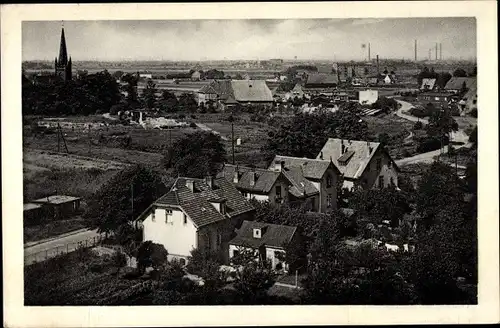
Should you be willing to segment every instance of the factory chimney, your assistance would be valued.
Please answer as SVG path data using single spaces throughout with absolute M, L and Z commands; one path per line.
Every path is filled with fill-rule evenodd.
M 380 74 L 379 69 L 379 55 L 377 55 L 376 58 L 377 72 L 378 76 Z
M 438 58 L 438 43 L 436 43 L 435 48 L 435 59 L 437 62 Z
M 371 59 L 371 55 L 370 51 L 371 51 L 370 47 L 370 43 L 368 43 L 368 60 L 370 63 Z
M 417 40 L 415 40 L 414 47 L 414 52 L 415 62 L 417 62 Z
M 439 59 L 442 60 L 442 43 L 440 43 L 439 46 Z

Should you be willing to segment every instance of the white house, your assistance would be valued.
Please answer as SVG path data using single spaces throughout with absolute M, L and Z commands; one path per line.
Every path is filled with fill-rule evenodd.
M 244 221 L 237 233 L 236 237 L 229 242 L 229 257 L 230 259 L 239 254 L 246 251 L 253 251 L 257 260 L 270 262 L 272 270 L 288 272 L 288 264 L 284 260 L 286 245 L 297 241 L 298 236 L 296 232 L 297 228 L 292 226 L 279 225 L 262 222 L 248 221 Z
M 370 105 L 374 103 L 378 100 L 378 90 L 360 90 L 359 93 L 358 101 L 361 105 L 362 104 Z
M 206 179 L 178 178 L 174 183 L 170 191 L 161 197 L 152 204 L 138 217 L 137 221 L 142 223 L 144 241 L 150 241 L 163 245 L 169 254 L 169 259 L 176 258 L 185 263 L 193 249 L 198 249 L 216 251 L 227 257 L 227 243 L 234 235 L 234 230 L 239 227 L 244 219 L 253 219 L 254 207 L 235 189 L 231 183 L 222 178 L 207 177 Z

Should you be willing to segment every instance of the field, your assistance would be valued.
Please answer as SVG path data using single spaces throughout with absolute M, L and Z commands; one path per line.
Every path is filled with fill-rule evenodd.
M 81 229 L 86 228 L 86 221 L 80 217 L 76 217 L 68 220 L 61 220 L 50 222 L 40 225 L 32 226 L 28 226 L 24 227 L 23 232 L 23 238 L 25 243 L 36 241 L 55 236 L 69 232 Z

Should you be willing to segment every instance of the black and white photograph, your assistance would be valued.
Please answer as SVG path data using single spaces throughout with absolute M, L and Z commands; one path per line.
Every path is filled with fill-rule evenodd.
M 22 165 L 22 214 L 15 215 L 22 224 L 23 259 L 18 260 L 23 307 L 63 307 L 176 306 L 232 306 L 279 305 L 306 307 L 312 305 L 345 306 L 451 305 L 477 307 L 480 303 L 479 230 L 498 215 L 498 199 L 485 210 L 478 204 L 478 135 L 478 116 L 498 115 L 495 100 L 478 97 L 486 86 L 480 74 L 491 74 L 479 60 L 478 18 L 474 14 L 450 16 L 378 17 L 368 14 L 342 17 L 326 12 L 323 17 L 203 18 L 78 19 L 60 14 L 57 19 L 23 19 L 20 23 L 20 66 L 21 74 L 19 107 L 13 107 L 20 140 L 18 166 Z M 488 193 L 488 183 L 496 174 L 481 180 L 481 193 Z M 497 162 L 497 146 L 488 154 Z M 498 252 L 498 240 L 489 243 Z

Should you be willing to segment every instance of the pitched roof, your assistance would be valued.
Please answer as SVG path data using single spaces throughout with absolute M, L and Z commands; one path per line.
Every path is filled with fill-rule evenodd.
M 374 155 L 380 147 L 380 143 L 376 142 L 337 139 L 333 138 L 329 138 L 318 155 L 318 159 L 322 158 L 327 159 L 331 158 L 333 162 L 344 176 L 346 178 L 356 179 L 360 177 L 372 159 Z M 342 165 L 339 161 L 346 160 L 347 154 L 350 154 L 345 165 Z M 342 154 L 342 142 L 346 148 L 345 149 L 344 154 Z
M 318 64 L 320 65 L 316 65 L 317 71 L 319 73 L 331 74 L 333 69 L 333 65 L 332 65 Z
M 213 189 L 208 185 L 204 179 L 184 178 L 177 178 L 169 192 L 164 195 L 155 201 L 153 205 L 179 206 L 191 219 L 197 227 L 199 227 L 226 219 L 226 216 L 220 213 L 210 202 L 225 202 L 227 216 L 232 217 L 254 210 L 253 206 L 243 197 L 233 185 L 223 178 L 217 178 L 213 180 Z M 194 190 L 192 192 L 186 185 L 186 181 L 192 181 Z
M 319 193 L 319 191 L 314 184 L 305 177 L 303 171 L 301 167 L 295 167 L 287 168 L 285 167 L 282 172 L 287 179 L 291 181 L 292 185 L 289 189 L 289 191 L 293 196 L 297 198 L 308 197 L 315 194 Z
M 287 168 L 291 168 L 295 167 L 302 168 L 304 177 L 308 179 L 321 179 L 329 166 L 331 162 L 328 160 L 313 159 L 307 158 L 292 157 L 286 156 L 276 155 L 273 162 L 269 168 L 272 169 L 275 167 L 275 163 L 284 162 L 284 166 Z
M 472 88 L 476 88 L 477 81 L 476 77 L 452 77 L 447 83 L 444 89 L 449 90 L 459 90 L 461 89 L 464 82 L 466 83 L 466 87 L 470 89 Z
M 273 102 L 273 97 L 271 91 L 267 85 L 264 80 L 231 80 L 231 85 L 235 99 L 240 102 Z
M 327 85 L 338 84 L 338 79 L 337 75 L 333 74 L 318 73 L 316 74 L 310 74 L 307 79 L 306 83 L 306 87 L 309 84 L 322 84 Z
M 233 91 L 231 85 L 231 81 L 227 80 L 212 80 L 209 84 L 205 85 L 197 91 L 200 93 L 211 94 L 217 94 L 217 96 L 221 99 L 227 99 L 233 96 Z
M 426 89 L 426 85 L 429 90 L 435 89 L 434 88 L 436 82 L 436 78 L 423 78 L 422 81 L 421 89 Z
M 233 183 L 237 189 L 247 190 L 256 193 L 262 193 L 266 194 L 270 192 L 272 187 L 283 173 L 265 169 L 252 168 L 248 167 L 225 164 L 223 169 L 218 176 L 223 177 L 227 180 Z M 250 185 L 251 175 L 253 172 L 255 175 L 255 182 L 254 186 Z M 238 172 L 238 182 L 234 184 L 233 180 L 235 172 Z
M 257 248 L 261 246 L 267 246 L 277 248 L 283 248 L 285 244 L 291 241 L 297 229 L 296 227 L 292 226 L 279 225 L 253 221 L 243 221 L 242 225 L 238 231 L 236 237 L 232 239 L 229 243 L 230 244 L 238 246 L 246 246 L 254 248 Z M 261 238 L 253 238 L 253 229 L 261 229 L 262 233 Z
M 39 203 L 46 204 L 61 204 L 75 201 L 81 199 L 80 197 L 76 197 L 63 195 L 54 195 L 46 197 L 31 201 L 33 202 L 31 203 L 36 203 L 41 204 Z

